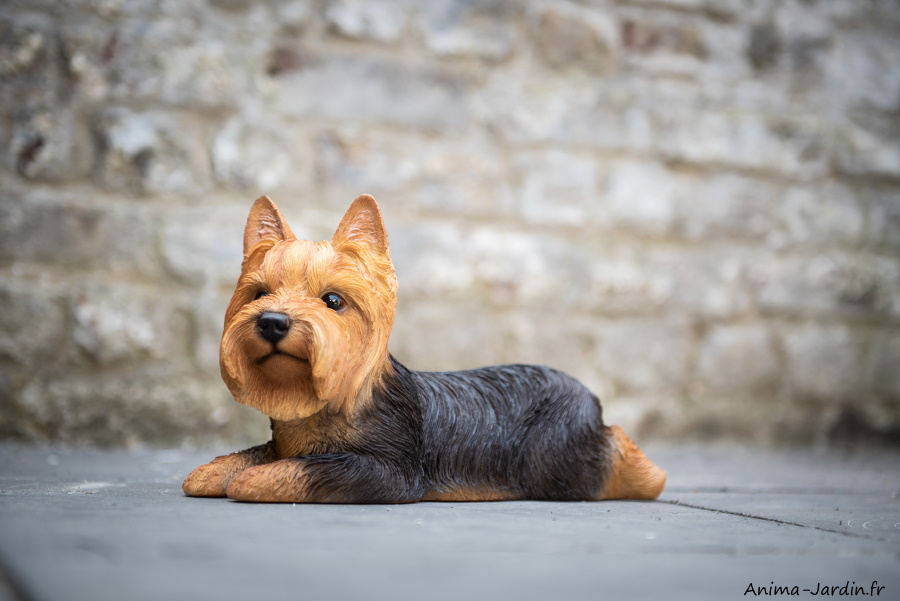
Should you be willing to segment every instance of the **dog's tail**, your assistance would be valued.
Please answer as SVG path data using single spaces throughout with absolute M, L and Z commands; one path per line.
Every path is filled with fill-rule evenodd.
M 667 473 L 652 463 L 635 443 L 617 426 L 611 426 L 606 433 L 613 447 L 612 470 L 598 499 L 621 499 L 654 500 L 662 493 L 666 483 Z

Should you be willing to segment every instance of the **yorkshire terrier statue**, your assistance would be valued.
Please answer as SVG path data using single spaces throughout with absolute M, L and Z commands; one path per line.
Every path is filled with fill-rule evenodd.
M 272 439 L 268 443 L 220 457 L 195 469 L 183 482 L 185 495 L 253 502 L 374 503 L 448 501 L 655 499 L 663 490 L 667 476 L 616 426 L 604 426 L 599 399 L 575 379 L 546 366 L 512 365 L 453 372 L 419 372 L 408 369 L 389 354 L 388 343 L 395 312 L 397 282 L 389 253 L 387 235 L 376 199 L 364 194 L 353 201 L 330 242 L 298 241 L 275 204 L 263 195 L 252 207 L 244 232 L 242 272 L 226 313 L 220 352 L 221 376 L 237 401 L 270 416 Z

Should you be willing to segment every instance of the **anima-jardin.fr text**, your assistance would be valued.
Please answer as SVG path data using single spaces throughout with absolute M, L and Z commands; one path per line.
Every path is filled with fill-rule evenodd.
M 798 585 L 776 585 L 773 580 L 769 585 L 760 585 L 756 586 L 751 582 L 744 591 L 744 595 L 761 596 L 774 596 L 778 595 L 797 596 L 804 594 L 815 596 L 880 596 L 886 587 L 878 584 L 878 581 L 873 581 L 868 587 L 859 585 L 854 581 L 847 581 L 843 584 L 837 585 L 828 585 L 824 583 L 816 583 L 815 587 L 802 588 Z

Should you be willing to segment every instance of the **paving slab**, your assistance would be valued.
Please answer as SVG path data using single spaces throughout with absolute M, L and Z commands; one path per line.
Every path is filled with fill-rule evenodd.
M 847 454 L 718 446 L 650 446 L 649 455 L 669 471 L 669 486 L 658 502 L 552 503 L 548 502 L 424 503 L 405 505 L 262 505 L 183 497 L 179 482 L 192 468 L 226 449 L 110 451 L 5 446 L 0 444 L 0 601 L 164 599 L 512 599 L 629 599 L 633 598 L 718 599 L 789 596 L 900 599 L 900 454 L 890 451 Z M 782 595 L 781 585 L 798 595 Z

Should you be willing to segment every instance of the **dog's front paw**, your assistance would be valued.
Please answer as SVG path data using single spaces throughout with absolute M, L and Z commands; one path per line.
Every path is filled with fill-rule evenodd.
M 227 488 L 237 472 L 235 466 L 222 462 L 215 461 L 202 465 L 193 470 L 185 479 L 182 486 L 184 492 L 187 496 L 200 497 L 225 497 Z
M 302 468 L 298 462 L 289 459 L 274 462 L 270 464 L 252 467 L 245 470 L 235 476 L 227 487 L 226 496 L 232 500 L 250 502 L 301 502 L 305 500 L 301 483 L 302 477 Z

